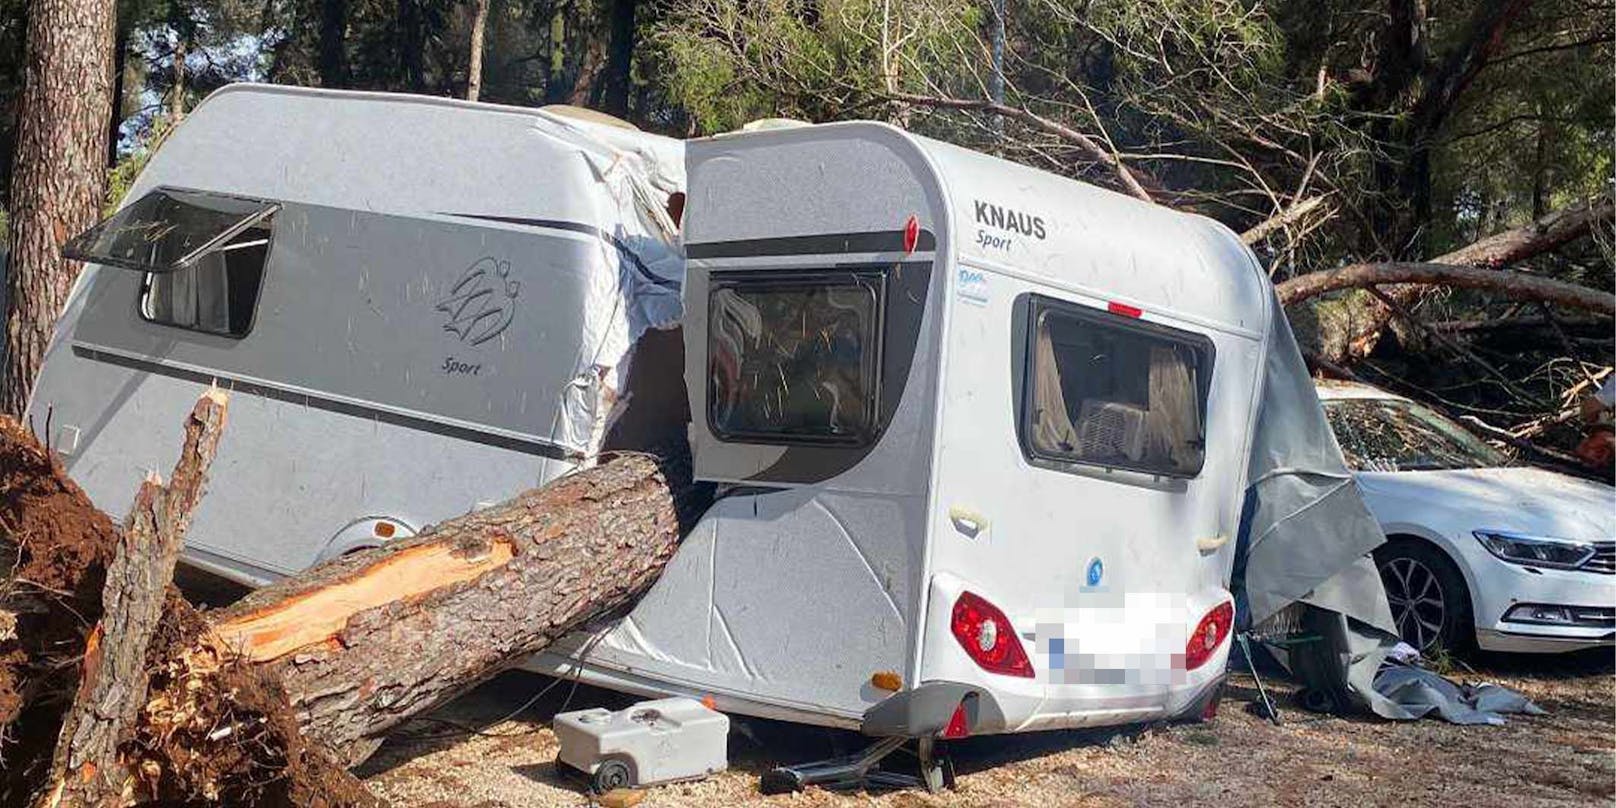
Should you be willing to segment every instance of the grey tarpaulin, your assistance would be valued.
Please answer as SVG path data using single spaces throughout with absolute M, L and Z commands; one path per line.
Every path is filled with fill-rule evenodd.
M 1391 717 L 1416 719 L 1433 713 L 1452 723 L 1502 725 L 1506 714 L 1542 715 L 1546 713 L 1519 693 L 1497 685 L 1483 684 L 1473 687 L 1462 687 L 1429 670 L 1405 665 L 1388 665 L 1376 676 L 1374 683 L 1376 691 L 1384 695 L 1405 714 Z
M 1294 645 L 1280 655 L 1306 686 L 1329 693 L 1388 718 L 1414 717 L 1374 690 L 1374 676 L 1398 639 L 1381 580 L 1367 553 L 1384 542 L 1384 534 L 1364 504 L 1321 409 L 1309 375 L 1286 318 L 1281 313 L 1270 332 L 1262 399 L 1248 467 L 1248 481 L 1234 584 L 1244 607 L 1243 625 L 1260 625 L 1294 601 L 1311 606 L 1304 623 L 1308 633 L 1322 640 Z

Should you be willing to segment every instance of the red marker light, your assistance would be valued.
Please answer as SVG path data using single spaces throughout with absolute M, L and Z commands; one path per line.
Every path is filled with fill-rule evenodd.
M 917 217 L 912 214 L 905 222 L 903 230 L 903 248 L 905 253 L 912 253 L 916 249 L 918 242 L 920 230 L 920 226 Z
M 968 720 L 963 700 L 956 708 L 942 734 L 942 739 L 958 739 L 967 737 L 969 733 Z
M 1142 309 L 1118 302 L 1113 301 L 1108 303 L 1107 309 L 1111 313 L 1132 318 L 1139 318 L 1142 314 Z

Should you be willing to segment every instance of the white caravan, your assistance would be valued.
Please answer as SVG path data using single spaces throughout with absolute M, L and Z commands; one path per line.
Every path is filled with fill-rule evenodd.
M 590 120 L 592 116 L 398 95 L 239 85 L 214 93 L 166 137 L 117 214 L 68 246 L 88 260 L 50 347 L 26 417 L 100 507 L 121 514 L 147 470 L 167 470 L 179 441 L 184 413 L 210 382 L 235 390 L 230 424 L 184 548 L 186 562 L 254 586 L 505 498 L 573 469 L 611 437 L 601 433 L 630 347 L 642 330 L 677 320 L 681 268 L 664 205 L 683 185 L 683 144 Z
M 1229 584 L 1276 305 L 1263 269 L 1233 233 L 1217 223 L 877 124 L 845 123 L 733 134 L 688 143 L 684 336 L 695 475 L 721 484 L 719 497 L 638 608 L 607 631 L 574 637 L 539 660 L 547 669 L 636 693 L 709 696 L 724 710 L 920 739 L 1196 717 L 1213 701 L 1224 675 L 1234 608 Z

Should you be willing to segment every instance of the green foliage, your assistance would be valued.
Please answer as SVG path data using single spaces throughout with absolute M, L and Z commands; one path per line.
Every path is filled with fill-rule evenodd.
M 166 137 L 172 126 L 167 118 L 157 118 L 136 143 L 123 154 L 116 165 L 108 172 L 106 197 L 103 207 L 103 216 L 109 216 L 119 208 L 128 192 L 148 163 L 151 156 Z
M 892 93 L 926 93 L 938 86 L 952 86 L 968 73 L 964 63 L 981 58 L 972 33 L 980 24 L 980 7 L 960 0 L 761 0 L 682 0 L 668 5 L 652 40 L 666 65 L 665 78 L 671 99 L 685 108 L 702 132 L 725 131 L 762 117 L 786 117 L 820 121 L 856 116 L 879 117 L 889 110 L 877 101 Z

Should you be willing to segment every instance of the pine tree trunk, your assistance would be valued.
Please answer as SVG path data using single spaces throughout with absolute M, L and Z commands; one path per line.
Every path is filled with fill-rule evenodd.
M 349 11 L 348 0 L 322 0 L 319 40 L 319 53 L 318 70 L 322 88 L 343 88 L 349 85 L 349 74 L 346 53 L 346 35 Z
M 0 412 L 19 416 L 25 407 L 55 323 L 78 272 L 79 264 L 61 259 L 60 248 L 64 241 L 95 223 L 104 198 L 112 88 L 113 41 L 116 16 L 113 0 L 33 0 L 26 31 L 26 66 L 11 179 L 10 238 L 5 350 L 0 375 Z
M 478 101 L 481 93 L 485 35 L 490 7 L 490 0 L 475 0 L 475 13 L 471 32 L 467 89 L 466 98 L 471 101 Z
M 124 117 L 124 105 L 126 85 L 125 74 L 130 33 L 128 25 L 120 20 L 117 24 L 113 52 L 114 59 L 112 84 L 113 92 L 110 107 L 111 112 L 108 130 L 107 157 L 107 165 L 109 169 L 116 166 L 118 161 L 118 147 L 121 136 L 121 127 Z
M 629 97 L 632 84 L 632 57 L 635 44 L 635 20 L 637 0 L 613 0 L 611 7 L 611 26 L 609 50 L 602 92 L 601 104 L 604 111 L 619 117 L 627 117 L 629 110 Z

